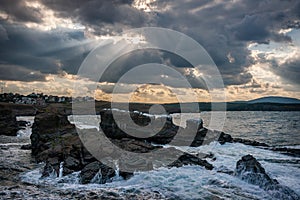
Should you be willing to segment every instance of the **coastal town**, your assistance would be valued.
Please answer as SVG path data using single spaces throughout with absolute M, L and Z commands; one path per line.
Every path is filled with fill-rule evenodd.
M 86 101 L 94 101 L 94 98 L 89 96 L 72 98 L 73 97 L 62 96 L 48 95 L 41 93 L 36 93 L 32 93 L 27 95 L 24 95 L 16 93 L 4 93 L 0 94 L 0 102 L 12 103 L 17 104 L 25 104 L 41 106 L 45 106 L 50 103 L 68 103 Z

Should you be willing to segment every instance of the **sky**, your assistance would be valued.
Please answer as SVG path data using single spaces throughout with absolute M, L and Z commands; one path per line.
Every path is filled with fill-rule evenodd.
M 177 88 L 169 85 L 145 83 L 141 84 L 125 82 L 121 84 L 121 90 L 117 94 L 116 101 L 125 101 L 129 94 L 130 101 L 139 102 L 174 102 L 178 100 L 174 91 L 175 90 L 186 97 L 185 101 L 194 101 L 187 94 L 191 92 L 197 95 L 197 101 L 211 101 L 211 92 L 207 88 L 202 78 L 202 72 L 198 71 L 185 60 L 171 53 L 154 50 L 134 52 L 119 59 L 110 66 L 105 75 L 97 84 L 96 90 L 92 87 L 95 83 L 87 78 L 78 75 L 78 70 L 85 58 L 99 43 L 108 39 L 122 37 L 123 32 L 134 28 L 149 27 L 158 27 L 170 29 L 181 32 L 192 38 L 203 46 L 213 60 L 222 76 L 227 101 L 246 100 L 267 96 L 282 96 L 300 98 L 300 1 L 294 0 L 165 0 L 11 0 L 0 0 L 0 81 L 1 91 L 25 94 L 33 92 L 42 92 L 46 94 L 70 96 L 74 93 L 74 84 L 88 95 L 93 96 L 100 100 L 112 100 L 114 85 L 124 73 L 143 63 L 158 63 L 169 65 L 182 73 L 191 84 L 192 88 Z M 160 78 L 175 78 L 159 72 L 153 74 L 153 79 Z

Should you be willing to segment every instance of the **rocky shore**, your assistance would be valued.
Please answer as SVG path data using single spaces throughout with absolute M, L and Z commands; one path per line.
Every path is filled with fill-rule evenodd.
M 44 178 L 54 172 L 59 176 L 60 165 L 63 165 L 63 176 L 77 171 L 81 171 L 80 176 L 81 183 L 89 183 L 98 172 L 101 171 L 101 179 L 98 183 L 105 183 L 111 180 L 116 174 L 116 169 L 105 165 L 96 159 L 85 147 L 79 137 L 75 126 L 69 122 L 65 113 L 61 112 L 41 112 L 36 115 L 32 130 L 31 141 L 32 154 L 35 158 L 37 162 L 45 162 L 46 164 L 43 173 Z M 233 138 L 227 133 L 209 130 L 204 127 L 201 120 L 193 120 L 187 121 L 187 127 L 184 128 L 174 125 L 170 116 L 163 116 L 162 119 L 156 116 L 153 116 L 139 112 L 131 112 L 130 116 L 135 123 L 146 126 L 153 120 L 165 121 L 163 128 L 154 136 L 139 138 L 129 133 L 132 131 L 130 127 L 123 130 L 119 127 L 125 126 L 116 122 L 113 117 L 111 109 L 105 109 L 100 112 L 101 118 L 100 127 L 111 142 L 124 150 L 137 153 L 144 153 L 154 151 L 161 148 L 166 144 L 173 140 L 177 132 L 182 128 L 183 138 L 177 138 L 176 145 L 181 146 L 181 140 L 184 145 L 183 137 L 187 137 L 191 130 L 197 130 L 190 145 L 191 147 L 195 147 L 215 141 L 217 141 L 221 144 L 237 142 L 255 146 L 268 147 L 267 144 L 254 141 L 237 138 Z M 177 160 L 169 164 L 168 167 L 180 167 L 184 165 L 198 165 L 210 170 L 214 168 L 212 164 L 208 162 L 205 158 L 214 156 L 212 155 L 194 155 L 181 152 L 173 147 L 167 148 L 181 155 Z M 120 171 L 119 175 L 125 179 L 129 178 L 134 174 L 126 171 Z M 149 170 L 153 169 L 153 166 L 149 166 Z M 122 115 L 123 111 L 117 114 Z M 90 132 L 96 131 L 95 129 Z
M 105 183 L 115 176 L 116 170 L 103 164 L 91 155 L 91 154 L 82 143 L 77 133 L 75 126 L 68 121 L 67 117 L 64 113 L 42 112 L 36 115 L 33 127 L 32 126 L 31 142 L 32 154 L 35 158 L 37 162 L 46 162 L 42 175 L 44 177 L 48 176 L 54 172 L 59 176 L 59 171 L 61 163 L 63 163 L 63 175 L 67 175 L 76 171 L 80 171 L 81 183 L 89 183 L 96 174 L 101 170 L 101 178 L 100 183 Z M 179 127 L 173 124 L 169 117 L 165 126 L 157 135 L 144 139 L 134 137 L 127 134 L 118 127 L 113 120 L 110 110 L 106 110 L 100 113 L 102 121 L 100 125 L 109 139 L 116 145 L 127 151 L 138 153 L 143 153 L 162 148 L 161 144 L 167 144 L 175 135 Z M 204 167 L 209 170 L 213 169 L 213 166 L 205 160 L 193 155 L 181 152 L 171 147 L 170 150 L 182 154 L 177 160 L 171 163 L 168 167 L 180 167 L 184 165 L 199 165 Z M 203 140 L 203 135 L 208 132 L 203 128 L 202 124 L 199 124 L 198 135 L 194 143 L 200 144 Z M 149 118 L 141 114 L 137 114 L 132 116 L 134 120 L 138 120 L 139 123 L 145 123 Z M 119 175 L 126 179 L 132 176 L 132 172 L 120 171 Z M 221 134 L 220 139 L 222 142 L 227 139 L 225 134 Z M 153 169 L 153 166 L 149 166 L 149 169 Z
M 129 112 L 131 119 L 140 126 L 145 127 L 154 122 L 163 122 L 163 127 L 154 135 L 150 132 L 143 132 L 143 137 L 140 137 L 133 132 L 136 130 L 126 126 L 126 121 L 122 122 L 115 121 L 112 110 L 110 109 L 104 109 L 100 112 L 101 120 L 99 126 L 109 140 L 115 145 L 125 151 L 142 154 L 156 151 L 164 148 L 168 151 L 179 155 L 177 159 L 164 166 L 170 168 L 178 168 L 188 165 L 194 165 L 201 166 L 207 170 L 212 170 L 216 167 L 210 162 L 216 159 L 213 154 L 192 154 L 180 151 L 172 146 L 187 146 L 186 137 L 191 138 L 188 146 L 192 147 L 196 147 L 216 141 L 222 145 L 226 143 L 240 143 L 280 152 L 294 156 L 299 156 L 298 150 L 292 150 L 288 148 L 277 148 L 271 147 L 266 144 L 255 141 L 238 138 L 232 138 L 231 135 L 222 132 L 210 130 L 204 127 L 201 119 L 197 120 L 188 120 L 186 128 L 175 125 L 169 115 L 161 116 L 157 116 L 135 111 Z M 40 177 L 45 178 L 51 176 L 65 176 L 79 171 L 79 181 L 81 184 L 96 183 L 102 184 L 113 181 L 115 176 L 119 176 L 126 180 L 134 176 L 132 171 L 118 169 L 118 163 L 114 166 L 109 166 L 95 158 L 89 151 L 83 143 L 75 126 L 68 121 L 68 113 L 63 110 L 56 110 L 44 109 L 36 112 L 34 123 L 32 127 L 32 133 L 30 137 L 31 145 L 23 145 L 20 149 L 30 150 L 36 163 L 44 162 L 45 164 Z M 299 199 L 299 196 L 294 191 L 287 187 L 279 184 L 277 180 L 271 178 L 257 160 L 252 155 L 245 155 L 237 162 L 235 171 L 217 170 L 220 173 L 225 173 L 234 176 L 251 184 L 259 186 L 269 193 L 275 198 L 280 199 Z M 2 134 L 14 136 L 18 128 L 17 123 L 15 118 L 16 114 L 13 110 L 6 107 L 1 107 L 1 123 L 4 124 Z M 9 168 L 3 164 L 3 170 L 0 170 L 4 176 Z M 154 164 L 150 162 L 147 169 L 151 170 L 155 168 Z M 90 134 L 98 133 L 96 129 L 89 129 Z M 124 112 L 117 113 L 122 120 Z M 180 137 L 175 137 L 179 131 L 183 135 Z M 9 181 L 9 177 L 4 180 Z M 20 172 L 24 172 L 23 168 Z M 191 135 L 194 130 L 195 133 Z
M 16 116 L 21 115 L 35 115 L 36 110 L 33 106 L 27 105 L 21 105 L 6 103 L 0 103 L 0 135 L 15 136 L 17 135 L 18 127 L 17 121 L 16 120 Z

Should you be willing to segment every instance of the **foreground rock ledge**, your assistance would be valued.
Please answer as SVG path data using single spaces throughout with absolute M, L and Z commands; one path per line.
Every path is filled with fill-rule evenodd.
M 66 175 L 76 171 L 81 171 L 80 175 L 81 183 L 88 183 L 94 180 L 100 172 L 101 174 L 100 178 L 96 181 L 99 183 L 105 183 L 110 181 L 116 174 L 116 170 L 100 162 L 91 155 L 82 143 L 77 133 L 75 126 L 71 124 L 67 119 L 67 114 L 56 112 L 43 112 L 36 115 L 32 130 L 31 141 L 32 154 L 36 157 L 37 162 L 45 162 L 46 164 L 42 173 L 43 178 L 54 173 L 59 174 L 59 170 L 61 163 L 63 166 L 63 175 Z M 150 141 L 136 138 L 123 136 L 124 137 L 116 137 L 112 132 L 108 136 L 113 143 L 125 150 L 138 153 L 143 153 L 162 148 L 160 145 L 153 145 L 149 142 L 157 141 L 155 142 L 161 141 L 164 145 L 169 138 L 160 134 L 156 137 L 152 137 Z M 169 151 L 173 151 L 178 154 L 183 154 L 175 161 L 170 163 L 167 167 L 180 167 L 184 165 L 199 165 L 209 170 L 213 169 L 213 166 L 205 160 L 203 160 L 194 155 L 181 152 L 171 147 Z M 172 136 L 174 129 L 179 128 L 169 121 L 166 126 L 168 127 L 172 127 L 169 134 L 167 128 L 162 131 Z M 119 171 L 119 175 L 126 179 L 130 178 L 133 174 L 125 171 Z M 149 170 L 154 169 L 150 162 Z

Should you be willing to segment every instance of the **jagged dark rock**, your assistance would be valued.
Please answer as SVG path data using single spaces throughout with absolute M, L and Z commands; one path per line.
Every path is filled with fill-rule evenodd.
M 15 113 L 10 109 L 3 108 L 5 109 L 0 108 L 1 109 L 0 112 L 0 134 L 3 135 L 12 136 L 16 136 L 17 134 L 18 128 Z
M 74 125 L 70 124 L 65 114 L 56 112 L 40 112 L 36 115 L 32 130 L 31 141 L 32 153 L 38 162 L 46 162 L 43 173 L 43 177 L 53 174 L 59 175 L 60 164 L 63 162 L 63 175 L 69 174 L 75 171 L 81 171 L 80 175 L 81 177 L 82 183 L 87 183 L 101 170 L 103 180 L 98 181 L 105 184 L 115 173 L 113 169 L 100 162 L 92 155 L 89 152 L 82 143 Z M 167 121 L 167 125 L 162 130 L 161 135 L 156 136 L 156 135 L 149 140 L 139 138 L 135 138 L 124 134 L 120 129 L 114 128 L 114 122 L 105 119 L 101 126 L 113 132 L 107 135 L 113 144 L 126 151 L 138 153 L 147 153 L 162 148 L 160 145 L 152 145 L 151 142 L 156 141 L 160 141 L 165 144 L 176 132 L 177 127 L 171 121 Z M 208 169 L 212 169 L 212 165 L 207 162 L 195 156 L 184 153 L 178 150 L 170 149 L 171 153 L 181 155 L 170 167 L 179 167 L 185 165 L 201 165 Z M 133 176 L 133 173 L 120 170 L 119 174 L 125 179 L 127 179 Z M 89 137 L 99 133 L 94 129 L 89 129 Z M 147 167 L 149 170 L 153 169 L 152 163 L 146 163 Z M 202 128 L 197 121 L 195 124 L 201 128 Z M 172 131 L 168 133 L 169 127 Z M 112 136 L 116 132 L 116 137 Z M 134 116 L 140 117 L 140 114 Z M 125 166 L 126 170 L 129 166 Z M 142 118 L 142 121 L 147 119 Z M 112 122 L 112 125 L 107 124 Z
M 16 120 L 16 116 L 30 116 L 34 115 L 36 111 L 34 107 L 30 105 L 22 105 L 10 103 L 4 103 L 0 102 L 0 134 L 3 135 L 12 136 L 16 136 L 19 128 L 18 123 Z M 20 123 L 26 123 L 24 122 L 19 122 Z
M 47 112 L 43 113 L 38 113 L 35 117 L 34 123 L 32 127 L 32 133 L 30 137 L 32 146 L 32 154 L 38 159 L 40 153 L 48 149 L 52 148 L 57 147 L 57 144 L 64 145 L 66 145 L 70 142 L 66 139 L 70 139 L 73 136 L 77 136 L 76 130 L 74 125 L 70 124 L 66 116 L 59 114 L 51 112 Z
M 65 113 L 57 112 L 41 112 L 36 115 L 32 130 L 31 141 L 31 145 L 32 153 L 38 162 L 45 161 L 46 165 L 44 169 L 43 176 L 47 176 L 54 171 L 58 174 L 60 165 L 63 161 L 63 175 L 69 174 L 75 171 L 81 171 L 82 183 L 87 183 L 101 170 L 104 179 L 99 182 L 105 182 L 109 180 L 114 173 L 112 168 L 107 166 L 100 162 L 86 149 L 81 140 L 74 125 L 70 124 Z M 112 143 L 125 151 L 139 153 L 146 153 L 163 148 L 160 144 L 166 144 L 170 142 L 177 133 L 178 130 L 182 131 L 182 136 L 176 138 L 178 145 L 185 144 L 186 137 L 190 138 L 192 142 L 189 146 L 198 146 L 209 143 L 214 141 L 218 141 L 222 144 L 229 142 L 240 142 L 254 146 L 263 144 L 258 142 L 240 139 L 234 139 L 228 134 L 218 131 L 214 131 L 204 128 L 202 120 L 188 120 L 186 128 L 179 127 L 173 124 L 172 119 L 167 116 L 160 118 L 153 117 L 136 112 L 130 116 L 141 125 L 147 125 L 153 121 L 150 120 L 161 120 L 166 122 L 159 133 L 148 138 L 138 138 L 124 132 L 118 127 L 127 125 L 115 123 L 111 110 L 106 110 L 101 113 L 101 128 Z M 161 156 L 162 162 L 169 161 L 164 156 L 178 156 L 178 160 L 170 162 L 169 167 L 180 167 L 184 165 L 199 165 L 204 167 L 209 170 L 213 169 L 213 166 L 205 160 L 203 160 L 196 156 L 182 152 L 174 148 L 167 148 L 169 154 Z M 258 172 L 263 175 L 264 180 L 272 180 L 263 172 L 263 168 L 256 163 L 256 167 L 254 172 Z M 131 177 L 133 174 L 122 170 L 118 173 L 126 179 Z M 96 129 L 90 129 L 87 135 L 91 138 L 92 135 L 96 136 L 98 133 Z M 147 170 L 153 169 L 152 163 L 144 163 Z M 242 161 L 248 161 L 246 156 Z M 131 166 L 121 166 L 127 169 Z M 239 175 L 239 170 L 236 170 L 236 174 Z M 128 131 L 134 131 L 127 127 Z M 112 157 L 117 156 L 112 153 Z M 158 143 L 155 145 L 152 143 Z
M 233 143 L 233 138 L 231 137 L 232 136 L 223 132 L 221 132 L 219 137 L 218 140 L 220 144 L 225 144 L 227 142 L 231 143 L 232 141 Z
M 237 162 L 236 166 L 235 175 L 245 181 L 252 184 L 257 185 L 263 189 L 270 193 L 271 196 L 278 199 L 298 199 L 300 198 L 299 194 L 298 196 L 294 191 L 289 188 L 285 186 L 280 185 L 276 179 L 273 179 L 267 174 L 265 170 L 259 162 L 251 155 L 247 155 L 243 157 Z
M 49 162 L 47 162 L 44 167 L 42 173 L 42 177 L 48 177 L 54 172 L 55 172 L 53 167 L 52 166 Z
M 226 142 L 232 142 L 231 136 L 222 132 L 209 130 L 203 127 L 203 122 L 201 119 L 197 120 L 187 120 L 186 124 L 186 128 L 179 127 L 172 122 L 172 117 L 170 116 L 152 117 L 151 115 L 138 112 L 130 112 L 129 114 L 134 122 L 140 125 L 145 126 L 154 121 L 164 121 L 162 129 L 152 136 L 144 137 L 147 142 L 159 144 L 168 144 L 172 141 L 174 145 L 181 146 L 189 146 L 195 147 L 215 141 L 218 141 L 223 144 Z M 131 133 L 137 131 L 126 126 L 126 120 L 117 123 L 113 115 L 113 110 L 105 109 L 100 112 L 101 117 L 101 121 L 100 126 L 103 131 L 108 138 L 115 139 L 120 139 L 129 138 L 139 140 L 141 140 L 141 138 L 134 137 Z M 119 119 L 128 119 L 128 114 L 125 110 L 117 113 Z M 187 139 L 188 137 L 191 143 L 187 143 Z M 180 136 L 177 135 L 178 132 L 181 132 Z M 176 140 L 175 142 L 174 140 L 176 134 Z M 126 134 L 123 130 L 126 129 Z M 122 130 L 119 126 L 120 126 L 124 129 Z
M 124 119 L 124 122 L 118 122 L 118 125 L 113 115 L 113 110 L 105 109 L 100 112 L 101 117 L 101 121 L 100 126 L 103 131 L 108 138 L 115 139 L 131 138 L 136 139 L 141 139 L 132 135 L 138 131 L 129 126 L 125 126 L 129 115 L 135 123 L 140 126 L 145 126 L 149 124 L 153 120 L 160 120 L 165 123 L 160 131 L 152 137 L 151 132 L 144 132 L 144 137 L 148 142 L 152 142 L 160 144 L 166 144 L 170 142 L 177 133 L 179 127 L 173 124 L 171 117 L 167 116 L 160 117 L 159 119 L 154 119 L 156 118 L 139 112 L 132 112 L 128 113 L 124 112 L 117 112 L 118 118 L 120 119 Z M 123 130 L 118 126 L 122 126 Z M 126 132 L 123 131 L 125 128 Z
M 27 145 L 22 145 L 21 148 L 23 150 L 31 150 L 32 148 L 31 144 L 25 144 Z
M 211 170 L 213 169 L 213 165 L 209 163 L 205 160 L 201 159 L 196 156 L 190 154 L 184 153 L 184 154 L 180 156 L 177 160 L 170 164 L 169 167 L 181 167 L 185 165 L 197 165 L 202 166 L 209 170 Z
M 116 175 L 114 169 L 111 168 L 97 161 L 90 163 L 83 168 L 80 174 L 80 180 L 82 184 L 90 183 L 92 179 L 96 176 L 97 173 L 101 173 L 99 175 L 99 180 L 97 180 L 99 184 L 100 183 L 103 184 L 110 181 L 110 179 Z

